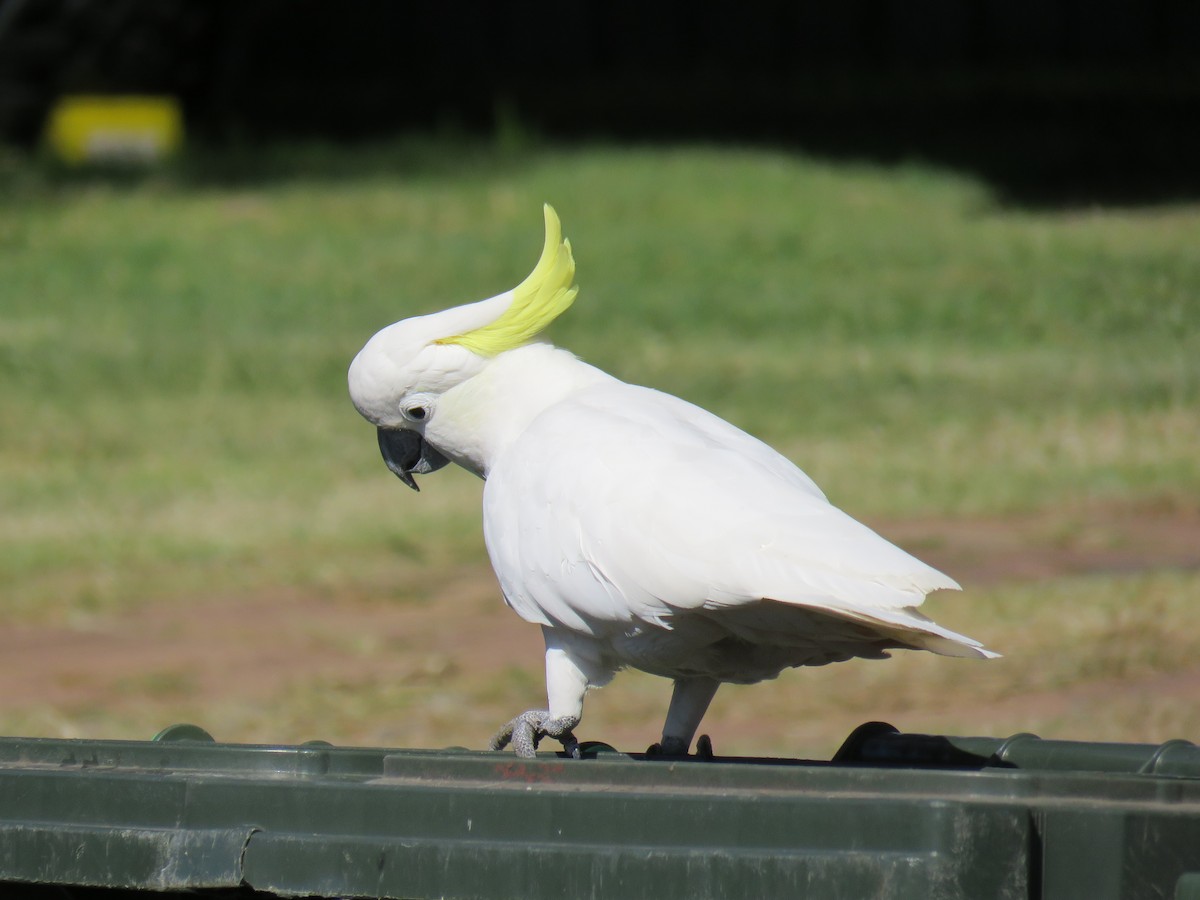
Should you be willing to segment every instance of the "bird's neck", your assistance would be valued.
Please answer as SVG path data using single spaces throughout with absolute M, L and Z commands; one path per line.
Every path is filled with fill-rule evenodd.
M 483 371 L 443 394 L 439 400 L 437 412 L 425 430 L 426 439 L 456 463 L 484 478 L 497 457 L 545 410 L 583 389 L 613 377 L 577 359 L 570 353 L 547 344 L 532 344 L 502 354 L 490 361 Z

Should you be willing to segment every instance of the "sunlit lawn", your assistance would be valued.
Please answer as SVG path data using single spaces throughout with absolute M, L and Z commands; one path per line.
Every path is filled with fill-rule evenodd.
M 482 560 L 477 487 L 469 478 L 432 481 L 419 498 L 406 494 L 378 461 L 373 434 L 346 399 L 344 369 L 364 339 L 389 321 L 496 294 L 523 278 L 540 250 L 541 202 L 554 203 L 575 249 L 581 297 L 549 337 L 625 379 L 660 387 L 706 406 L 782 448 L 853 515 L 977 517 L 1062 506 L 1200 503 L 1200 207 L 1032 212 L 1000 207 L 971 179 L 925 168 L 834 164 L 779 152 L 704 148 L 624 149 L 606 146 L 493 154 L 487 148 L 399 143 L 353 150 L 273 150 L 243 179 L 232 162 L 212 169 L 199 162 L 144 179 L 65 178 L 11 155 L 0 157 L 0 595 L 8 621 L 63 623 L 193 597 L 292 589 L 407 599 L 406 584 L 389 581 L 397 559 L 434 582 L 442 568 Z M 1077 619 L 1099 593 L 1110 611 L 1137 594 L 1118 578 L 986 591 L 970 611 L 946 619 L 1014 655 L 1035 651 L 1051 661 L 1037 679 L 1099 667 L 1103 675 L 1125 676 L 1128 631 L 1083 640 Z M 1153 627 L 1193 648 L 1200 639 L 1195 581 L 1179 576 Z M 1168 648 L 1151 665 L 1166 670 L 1189 659 Z M 921 689 L 954 691 L 954 675 L 936 676 Z M 1158 632 L 1131 639 L 1147 653 L 1158 644 Z

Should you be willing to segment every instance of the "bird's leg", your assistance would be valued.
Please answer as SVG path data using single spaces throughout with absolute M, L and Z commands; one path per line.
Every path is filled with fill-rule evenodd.
M 549 710 L 529 710 L 515 717 L 498 731 L 489 742 L 489 750 L 500 750 L 511 743 L 518 757 L 533 758 L 541 739 L 546 736 L 559 739 L 567 752 L 574 757 L 579 757 L 578 743 L 571 732 L 581 720 L 584 696 L 588 686 L 588 679 L 565 649 L 548 645 L 546 653 L 546 678 Z
M 678 756 L 687 754 L 693 737 L 719 686 L 719 681 L 706 677 L 678 678 L 674 684 L 673 692 L 660 742 L 652 746 L 648 752 L 652 755 Z M 711 744 L 709 744 L 709 755 L 711 755 Z

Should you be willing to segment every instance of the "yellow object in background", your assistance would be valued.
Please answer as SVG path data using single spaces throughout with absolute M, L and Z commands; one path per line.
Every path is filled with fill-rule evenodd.
M 183 124 L 180 106 L 176 98 L 165 96 L 120 96 L 77 95 L 61 97 L 50 111 L 46 131 L 47 142 L 58 158 L 71 165 L 90 163 L 144 163 L 158 161 L 176 152 L 183 142 Z

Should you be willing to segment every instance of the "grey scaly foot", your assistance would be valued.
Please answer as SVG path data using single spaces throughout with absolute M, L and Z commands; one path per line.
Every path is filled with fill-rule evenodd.
M 551 716 L 548 710 L 529 710 L 515 717 L 498 731 L 489 742 L 489 749 L 495 751 L 502 749 L 511 743 L 517 757 L 534 758 L 538 745 L 543 737 L 552 737 L 561 741 L 566 752 L 574 758 L 579 758 L 578 742 L 571 731 L 580 721 L 579 717 L 566 716 L 555 718 Z

